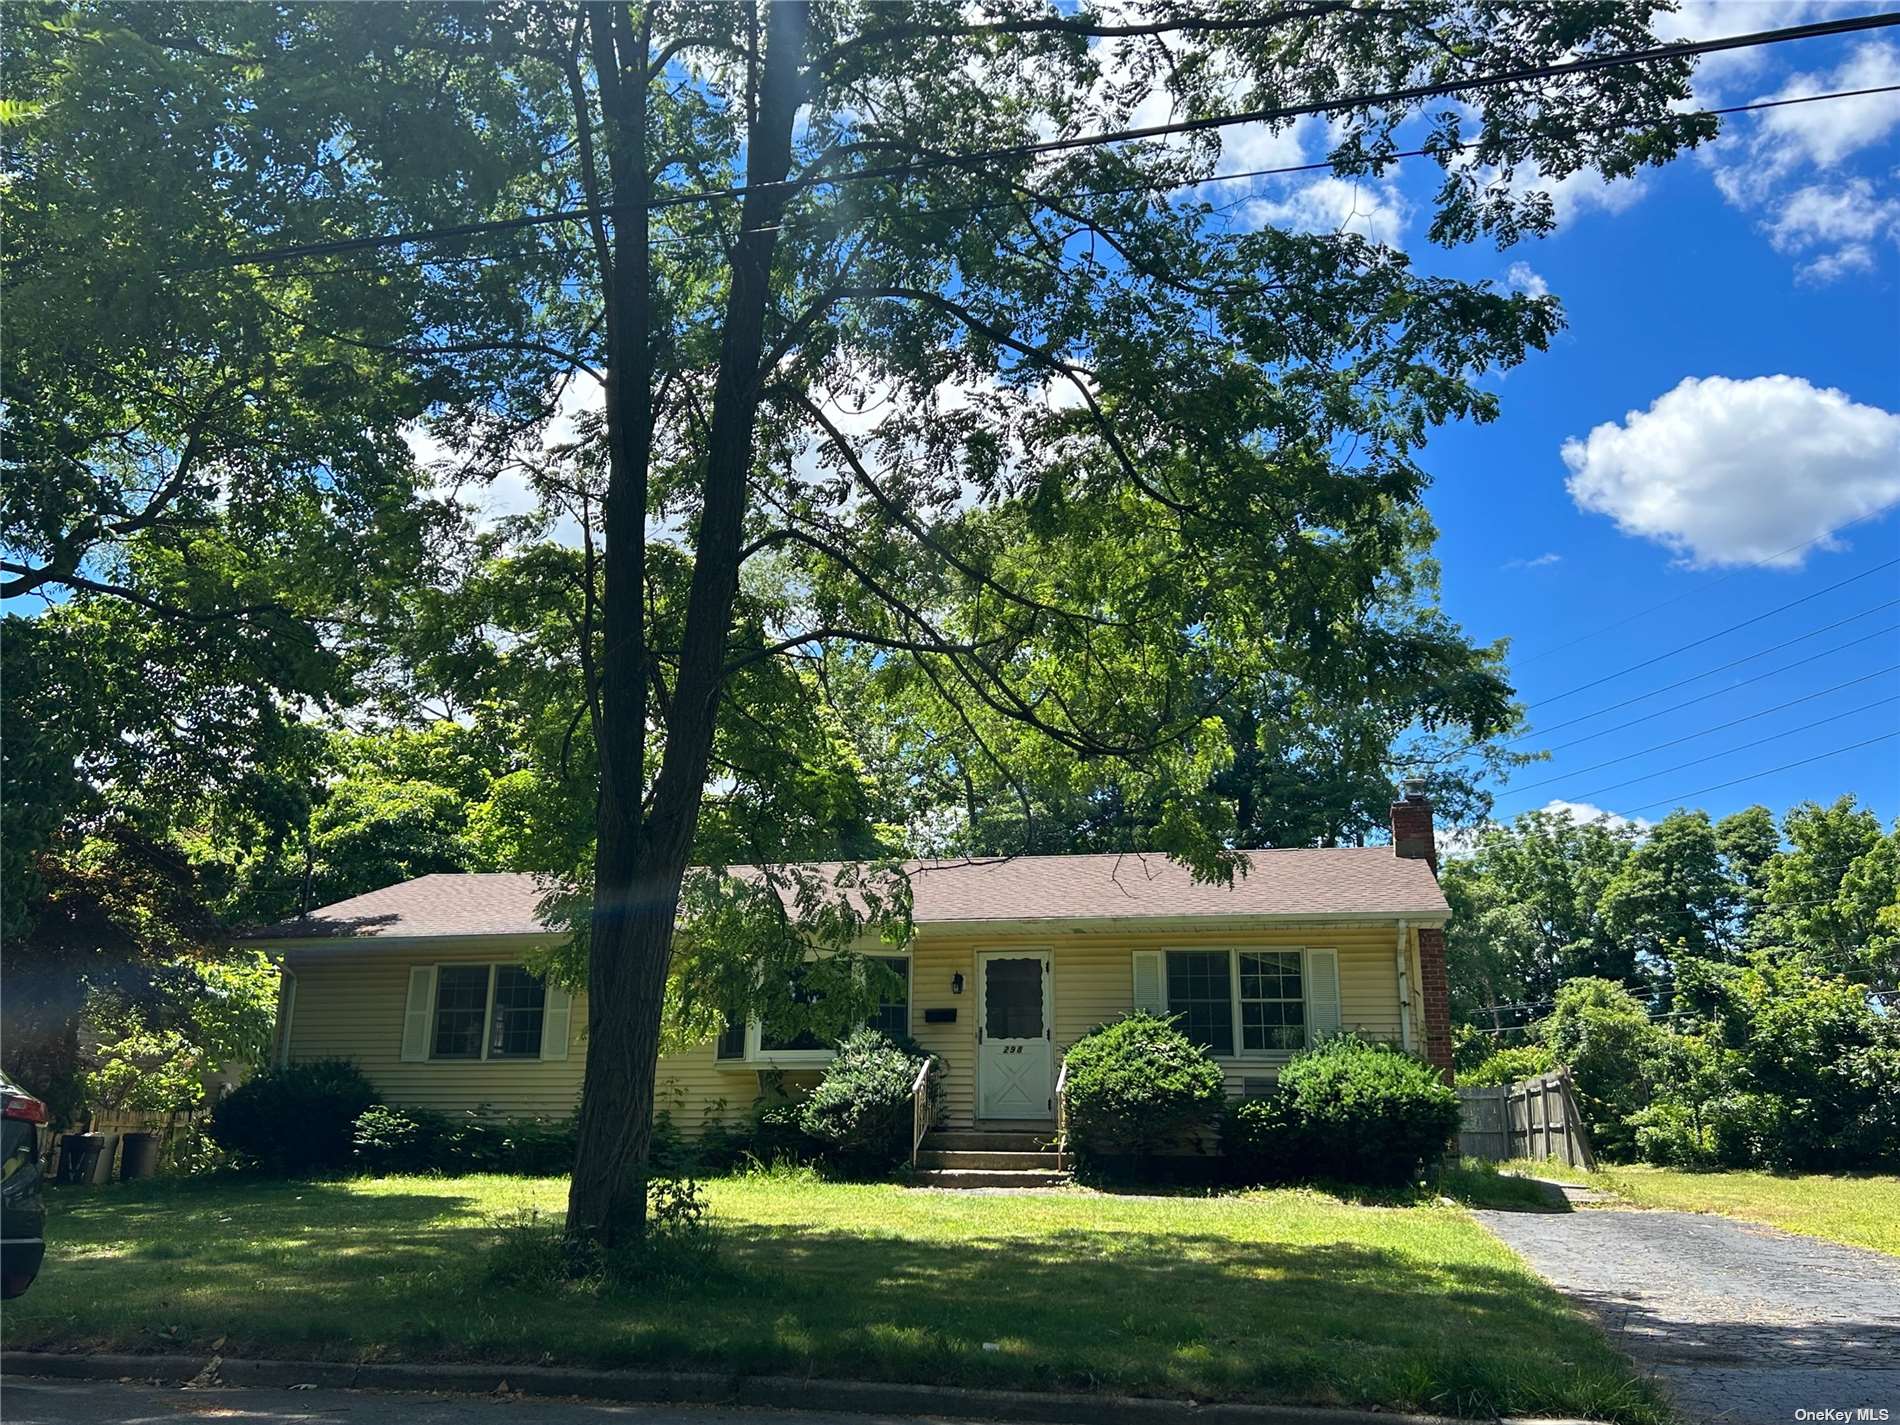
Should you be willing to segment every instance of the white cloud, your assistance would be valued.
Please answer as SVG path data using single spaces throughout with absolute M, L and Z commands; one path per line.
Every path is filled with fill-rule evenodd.
M 1531 570 L 1554 566 L 1562 561 L 1563 556 L 1560 552 L 1551 551 L 1533 557 L 1525 558 L 1517 558 L 1507 561 L 1502 567 L 1507 570 Z
M 1546 280 L 1525 262 L 1516 260 L 1507 270 L 1504 280 L 1509 287 L 1535 297 L 1548 296 L 1549 288 Z
M 1410 208 L 1405 199 L 1391 183 L 1350 180 L 1327 176 L 1296 186 L 1282 195 L 1252 199 L 1240 209 L 1240 220 L 1253 226 L 1283 225 L 1303 232 L 1353 232 L 1383 245 L 1398 246 Z
M 1592 209 L 1614 215 L 1626 211 L 1641 199 L 1647 191 L 1645 178 L 1641 175 L 1609 181 L 1595 168 L 1584 168 L 1557 179 L 1547 178 L 1531 164 L 1516 170 L 1509 187 L 1517 195 L 1538 190 L 1549 195 L 1559 227 L 1567 226 Z
M 1611 829 L 1633 828 L 1644 833 L 1655 824 L 1647 818 L 1626 816 L 1612 812 L 1590 803 L 1554 799 L 1538 810 L 1551 816 L 1567 816 L 1574 824 L 1583 825 L 1600 823 Z
M 1782 552 L 1900 499 L 1900 416 L 1790 375 L 1746 379 L 1688 378 L 1649 406 L 1563 443 L 1562 458 L 1571 471 L 1566 486 L 1579 509 L 1610 516 L 1624 533 L 1660 541 L 1698 567 L 1764 562 L 1779 568 L 1799 569 L 1810 549 Z M 1830 539 L 1810 548 L 1838 547 Z
M 1889 140 L 1900 126 L 1900 93 L 1883 93 L 1768 109 L 1754 115 L 1745 133 L 1730 133 L 1705 153 L 1716 184 L 1731 206 L 1760 214 L 1760 225 L 1776 249 L 1798 259 L 1804 280 L 1824 281 L 1873 268 L 1877 243 L 1889 238 L 1900 240 L 1900 202 L 1885 185 L 1842 171 L 1848 160 Z M 1900 45 L 1872 40 L 1861 43 L 1832 71 L 1796 74 L 1763 99 L 1783 99 L 1900 84 Z
M 1884 140 L 1900 123 L 1900 93 L 1882 93 L 1789 106 L 1760 112 L 1752 147 L 1777 168 L 1786 169 L 1803 160 L 1830 168 L 1858 151 Z M 1859 44 L 1848 60 L 1830 73 L 1796 75 L 1770 97 L 1776 99 L 1882 87 L 1900 83 L 1900 46 L 1881 42 Z
M 1762 224 L 1776 250 L 1805 260 L 1800 275 L 1807 280 L 1824 282 L 1846 274 L 1870 271 L 1875 265 L 1874 244 L 1883 240 L 1900 241 L 1900 197 L 1879 193 L 1867 179 L 1854 178 L 1835 185 L 1810 184 L 1777 199 L 1777 211 Z

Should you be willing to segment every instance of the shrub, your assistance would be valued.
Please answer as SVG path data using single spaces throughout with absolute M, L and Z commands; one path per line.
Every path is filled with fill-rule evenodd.
M 1269 1096 L 1241 1101 L 1226 1116 L 1224 1140 L 1237 1172 L 1251 1180 L 1331 1179 L 1380 1186 L 1396 1186 L 1414 1179 L 1425 1164 L 1439 1158 L 1459 1124 L 1458 1098 L 1431 1067 L 1389 1045 L 1343 1035 L 1292 1057 Z
M 1563 984 L 1556 993 L 1554 1010 L 1542 1026 L 1542 1036 L 1556 1062 L 1571 1068 L 1580 1109 L 1596 1155 L 1613 1160 L 1625 1160 L 1634 1152 L 1635 1140 L 1628 1118 L 1654 1098 L 1662 1067 L 1658 1061 L 1670 1051 L 1670 1041 L 1665 1031 L 1650 1021 L 1647 1009 L 1618 983 L 1594 977 L 1582 977 Z
M 527 1176 L 559 1174 L 571 1170 L 576 1147 L 575 1121 L 497 1118 L 478 1112 L 447 1115 L 423 1109 L 375 1105 L 357 1118 L 352 1136 L 356 1163 L 374 1174 L 500 1172 Z
M 1461 1086 L 1502 1086 L 1546 1074 L 1554 1068 L 1554 1060 L 1549 1050 L 1541 1046 L 1525 1045 L 1497 1049 L 1472 1069 L 1458 1072 L 1457 1083 Z
M 800 1130 L 818 1145 L 828 1165 L 848 1175 L 876 1176 L 887 1172 L 909 1157 L 913 1112 L 912 1087 L 922 1060 L 876 1030 L 864 1027 L 842 1040 L 821 1081 L 797 1108 L 796 1122 Z
M 274 1173 L 297 1175 L 341 1169 L 351 1164 L 356 1120 L 380 1100 L 371 1082 L 350 1061 L 329 1059 L 265 1069 L 230 1091 L 215 1107 L 207 1130 L 220 1147 Z
M 1223 1073 L 1209 1054 L 1179 1031 L 1170 1019 L 1139 1013 L 1099 1027 L 1073 1044 L 1066 1054 L 1068 1131 L 1074 1146 L 1084 1152 L 1149 1154 L 1161 1145 L 1213 1120 L 1224 1102 Z

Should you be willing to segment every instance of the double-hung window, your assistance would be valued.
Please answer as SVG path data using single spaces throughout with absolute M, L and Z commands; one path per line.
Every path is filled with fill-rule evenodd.
M 571 1016 L 571 999 L 566 991 L 551 986 L 518 964 L 444 964 L 411 968 L 402 1049 L 403 1060 L 565 1059 Z
M 789 1067 L 826 1064 L 833 1057 L 834 1045 L 808 1030 L 777 1030 L 772 1024 L 755 1018 L 748 1023 L 729 1023 L 716 1040 L 715 1056 L 718 1060 L 738 1064 Z M 890 973 L 881 977 L 879 1004 L 865 1023 L 892 1037 L 908 1036 L 910 1029 L 909 996 L 909 961 L 907 956 L 868 956 L 863 958 Z M 795 997 L 805 993 L 795 981 L 792 992 Z
M 1233 949 L 1137 952 L 1137 1005 L 1173 1016 L 1186 1036 L 1220 1058 L 1270 1058 L 1296 1051 L 1339 1028 L 1337 959 L 1334 951 L 1290 949 L 1257 950 Z

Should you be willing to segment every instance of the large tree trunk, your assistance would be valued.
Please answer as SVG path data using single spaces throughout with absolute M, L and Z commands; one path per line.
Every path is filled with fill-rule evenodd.
M 660 769 L 642 815 L 643 775 L 630 779 L 646 735 L 646 676 L 641 581 L 615 577 L 617 560 L 641 568 L 644 529 L 645 461 L 650 444 L 650 412 L 624 379 L 632 368 L 647 379 L 645 279 L 640 278 L 636 311 L 632 269 L 646 270 L 644 221 L 637 253 L 618 240 L 609 308 L 622 332 L 639 331 L 638 350 L 610 329 L 608 567 L 600 630 L 605 649 L 601 683 L 602 784 L 589 967 L 588 1051 L 567 1230 L 607 1244 L 640 1234 L 645 1222 L 645 1183 L 665 982 L 679 897 L 703 796 L 736 592 L 778 222 L 791 195 L 780 185 L 790 171 L 793 123 L 801 99 L 808 6 L 782 0 L 770 7 L 763 73 L 747 146 L 746 196 L 742 202 L 710 422 L 704 491 L 687 612 Z M 629 70 L 644 88 L 648 45 L 644 23 L 640 38 L 621 41 L 616 74 L 601 87 L 617 192 L 645 194 L 644 100 L 626 96 Z M 613 68 L 613 45 L 601 59 L 603 24 L 620 40 L 624 20 L 606 21 L 592 17 L 597 68 Z M 616 235 L 636 228 L 623 210 L 617 214 Z M 637 440 L 624 427 L 637 418 L 649 421 Z

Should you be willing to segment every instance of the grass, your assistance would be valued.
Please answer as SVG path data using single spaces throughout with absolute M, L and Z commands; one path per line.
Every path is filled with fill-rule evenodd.
M 1544 1176 L 1589 1183 L 1639 1206 L 1725 1215 L 1900 1257 L 1900 1175 L 1864 1175 L 1777 1174 L 1755 1171 L 1694 1172 L 1637 1165 L 1608 1167 L 1592 1175 L 1549 1163 L 1524 1163 L 1511 1166 Z
M 1158 1198 L 1076 1192 L 1015 1196 L 927 1192 L 760 1177 L 716 1180 L 707 1186 L 720 1240 L 711 1269 L 606 1290 L 581 1282 L 536 1288 L 496 1285 L 496 1253 L 519 1249 L 497 1222 L 562 1210 L 565 1180 L 477 1176 L 285 1183 L 234 1180 L 134 1183 L 52 1195 L 49 1260 L 39 1283 L 4 1313 L 5 1345 L 364 1359 L 473 1359 L 792 1373 L 966 1385 L 1385 1406 L 1470 1415 L 1558 1415 L 1660 1425 L 1668 1409 L 1588 1323 L 1458 1207 L 1433 1200 L 1406 1206 L 1365 1205 L 1307 1190 Z

